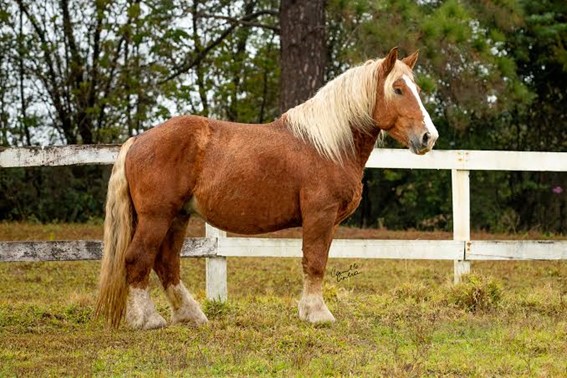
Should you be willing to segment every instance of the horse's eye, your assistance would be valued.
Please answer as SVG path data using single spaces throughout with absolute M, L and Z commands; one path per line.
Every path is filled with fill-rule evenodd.
M 401 89 L 402 88 L 394 88 L 394 92 L 398 95 L 402 95 L 403 93 Z

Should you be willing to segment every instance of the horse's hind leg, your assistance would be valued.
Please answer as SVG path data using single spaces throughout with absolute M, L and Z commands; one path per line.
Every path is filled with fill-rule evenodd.
M 153 303 L 150 298 L 148 289 L 149 279 L 149 275 L 159 248 L 166 234 L 169 227 L 169 220 L 161 218 L 139 217 L 133 239 L 126 253 L 126 276 L 129 287 L 129 294 L 127 302 L 126 315 L 126 321 L 132 328 L 139 329 L 151 329 L 164 327 L 166 323 L 162 316 L 157 312 Z
M 196 302 L 180 280 L 180 253 L 184 240 L 189 216 L 180 216 L 174 220 L 160 249 L 157 257 L 154 263 L 154 269 L 160 279 L 171 306 L 172 314 L 171 319 L 172 323 L 191 323 L 199 325 L 208 322 L 207 318 L 200 308 L 199 304 Z

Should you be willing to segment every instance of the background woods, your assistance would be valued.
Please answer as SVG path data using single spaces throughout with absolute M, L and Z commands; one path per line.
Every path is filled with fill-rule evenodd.
M 191 113 L 246 122 L 262 123 L 271 120 L 290 107 L 307 99 L 325 82 L 355 64 L 383 55 L 394 45 L 406 53 L 421 49 L 417 73 L 423 98 L 441 134 L 439 149 L 479 149 L 567 151 L 567 47 L 567 4 L 563 1 L 418 1 L 402 0 L 254 1 L 60 0 L 0 0 L 0 146 L 90 143 L 121 143 L 127 136 L 137 134 L 175 114 Z M 529 229 L 567 233 L 567 177 L 559 173 L 475 172 L 472 177 L 472 227 L 496 231 L 517 231 Z M 0 174 L 0 218 L 72 221 L 101 218 L 108 168 L 77 167 L 52 169 L 1 169 Z M 448 172 L 368 171 L 364 179 L 366 189 L 360 209 L 348 222 L 367 227 L 443 229 L 451 227 L 450 180 Z M 394 142 L 386 138 L 386 147 L 395 147 Z

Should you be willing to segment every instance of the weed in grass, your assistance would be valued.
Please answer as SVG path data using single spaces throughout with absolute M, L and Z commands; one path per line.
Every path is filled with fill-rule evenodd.
M 203 304 L 203 308 L 205 313 L 210 320 L 225 316 L 231 311 L 231 307 L 228 301 L 224 302 L 215 300 L 205 300 Z
M 464 276 L 461 282 L 455 285 L 450 287 L 448 295 L 449 304 L 455 305 L 457 307 L 472 312 L 485 312 L 497 309 L 502 299 L 502 285 L 496 279 L 476 274 L 475 273 Z
M 405 282 L 400 285 L 392 290 L 393 297 L 399 300 L 410 300 L 416 303 L 420 303 L 429 301 L 432 297 L 432 291 L 428 288 L 421 282 L 413 283 Z

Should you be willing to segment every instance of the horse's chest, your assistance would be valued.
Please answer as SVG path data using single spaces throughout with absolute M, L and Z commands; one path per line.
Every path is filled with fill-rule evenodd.
M 339 209 L 338 218 L 339 223 L 349 216 L 356 210 L 360 203 L 362 195 L 363 186 L 361 182 L 355 182 L 351 187 L 344 191 L 342 205 Z

